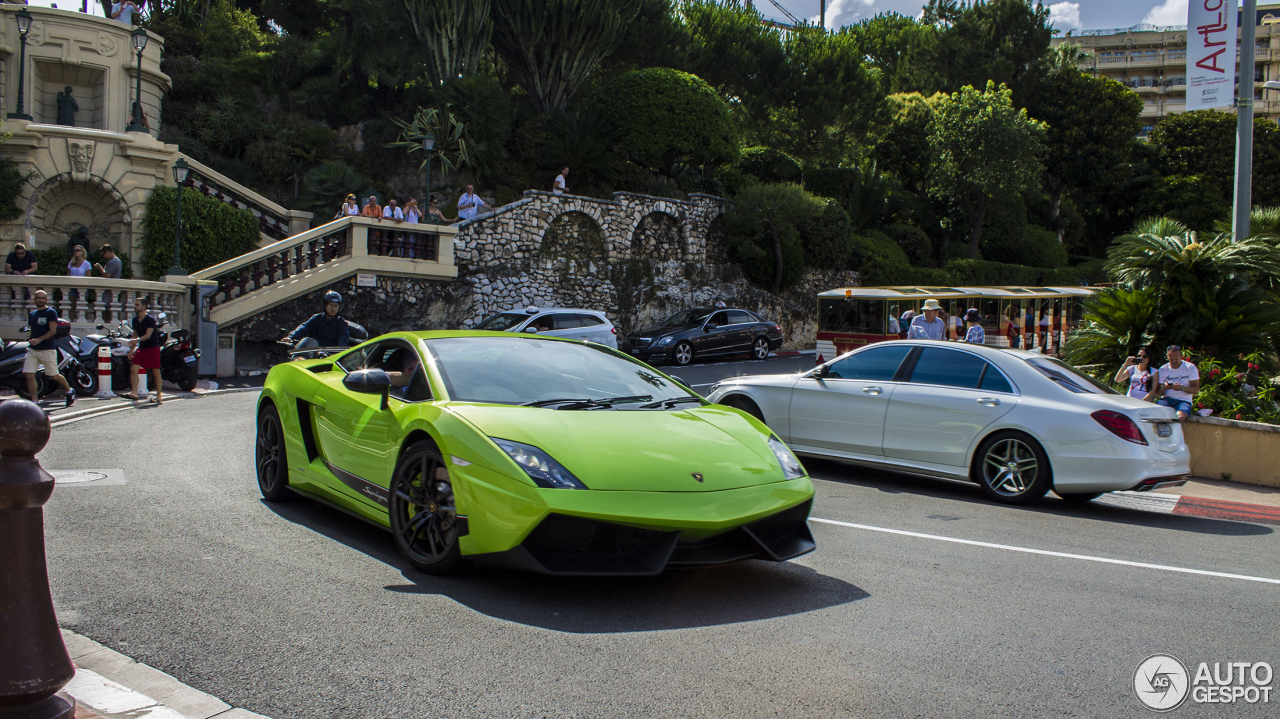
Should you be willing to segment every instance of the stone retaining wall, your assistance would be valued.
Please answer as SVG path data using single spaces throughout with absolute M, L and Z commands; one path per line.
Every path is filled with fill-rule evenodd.
M 1274 487 L 1280 487 L 1280 426 L 1262 423 L 1230 420 L 1213 417 L 1191 416 L 1184 428 L 1184 435 L 1191 454 L 1192 474 L 1201 477 Z

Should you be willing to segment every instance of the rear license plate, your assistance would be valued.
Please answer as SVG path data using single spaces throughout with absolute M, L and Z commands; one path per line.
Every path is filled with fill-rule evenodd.
M 194 356 L 188 356 L 184 358 L 184 362 L 189 363 L 193 363 L 197 361 L 197 358 Z
M 1170 437 L 1172 432 L 1171 425 L 1167 423 L 1158 423 L 1155 425 L 1157 436 L 1162 437 Z

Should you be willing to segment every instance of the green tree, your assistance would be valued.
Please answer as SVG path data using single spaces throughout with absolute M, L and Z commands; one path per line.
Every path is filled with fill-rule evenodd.
M 250 211 L 238 209 L 191 188 L 183 190 L 182 225 L 182 260 L 186 269 L 195 272 L 255 250 L 260 237 L 259 222 Z M 156 187 L 148 197 L 143 221 L 142 260 L 144 277 L 153 278 L 162 276 L 173 263 L 177 190 L 171 187 Z
M 828 33 L 821 29 L 805 26 L 789 33 L 784 42 L 784 62 L 779 79 L 771 87 L 767 96 L 771 106 L 770 119 L 763 133 L 769 140 L 766 144 L 785 150 L 807 167 L 835 166 L 848 156 L 855 141 L 863 136 L 882 97 L 877 70 L 866 65 L 860 44 L 852 35 L 845 33 Z
M 1158 123 L 1150 135 L 1150 143 L 1156 151 L 1156 171 L 1166 176 L 1197 176 L 1214 185 L 1220 197 L 1229 201 L 1234 192 L 1234 164 L 1236 117 L 1233 113 L 1205 110 L 1167 116 Z M 1280 205 L 1280 125 L 1258 117 L 1254 129 L 1254 161 L 1252 171 L 1253 201 L 1260 205 Z
M 8 221 L 16 219 L 22 215 L 23 211 L 17 206 L 16 202 L 28 182 L 36 176 L 34 169 L 25 173 L 19 169 L 17 160 L 10 155 L 0 155 L 0 221 Z M 11 137 L 11 133 L 0 134 L 0 146 Z
M 771 88 L 780 81 L 784 58 L 781 31 L 764 23 L 760 14 L 753 7 L 713 0 L 688 0 L 680 5 L 680 13 L 690 36 L 687 69 L 705 80 L 733 105 L 734 112 L 757 121 L 767 116 L 769 103 L 764 99 Z
M 747 187 L 736 196 L 725 217 L 731 256 L 740 263 L 746 276 L 774 293 L 797 282 L 803 273 L 805 260 L 800 227 L 822 212 L 827 203 L 794 184 L 769 184 Z
M 1025 110 L 1014 110 L 1011 93 L 1007 87 L 988 82 L 985 90 L 980 92 L 971 87 L 964 87 L 939 103 L 929 140 L 938 179 L 936 192 L 959 201 L 970 223 L 969 259 L 977 258 L 986 213 L 993 194 L 1015 195 L 1033 187 L 1042 169 L 1039 159 L 1045 132 L 1042 124 L 1028 117 Z
M 650 68 L 626 73 L 605 86 L 592 97 L 591 106 L 594 112 L 613 128 L 619 144 L 635 163 L 671 176 L 677 164 L 700 166 L 726 164 L 738 158 L 738 132 L 730 117 L 727 105 L 706 82 L 694 75 L 669 68 Z
M 528 93 L 536 112 L 543 113 L 563 111 L 573 95 L 603 59 L 612 53 L 624 39 L 628 25 L 635 17 L 639 8 L 638 0 L 492 0 L 493 45 L 517 81 Z
M 898 93 L 911 85 L 909 57 L 911 48 L 923 34 L 933 30 L 924 28 L 914 18 L 887 11 L 840 30 L 854 37 L 862 51 L 868 64 L 878 70 L 882 93 Z
M 477 72 L 489 46 L 493 27 L 490 21 L 490 0 L 402 0 L 405 13 L 421 45 L 428 76 L 434 86 L 438 86 L 448 79 Z
M 934 206 L 935 198 L 931 193 L 935 169 L 929 143 L 937 106 L 947 96 L 939 93 L 929 99 L 918 93 L 901 93 L 886 97 L 881 110 L 882 121 L 875 131 L 870 157 L 875 160 L 879 168 L 893 175 L 916 200 L 914 209 L 921 225 L 939 237 L 939 244 L 947 244 L 948 232 L 938 221 Z
M 923 9 L 921 22 L 933 30 L 919 35 L 909 54 L 909 63 L 914 74 L 911 88 L 928 93 L 938 91 L 953 92 L 964 86 L 982 87 L 989 81 L 1009 86 L 1015 107 L 1025 107 L 1028 97 L 1044 73 L 1044 58 L 1049 48 L 1053 32 L 1049 22 L 1049 9 L 1041 4 L 1033 4 L 1025 0 L 974 0 L 970 3 L 957 0 L 931 0 Z

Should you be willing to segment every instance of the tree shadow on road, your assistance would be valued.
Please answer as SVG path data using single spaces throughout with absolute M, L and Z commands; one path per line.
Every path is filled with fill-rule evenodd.
M 863 589 L 837 578 L 827 576 L 797 562 L 778 563 L 755 560 L 708 568 L 672 568 L 659 575 L 646 577 L 555 577 L 511 570 L 475 566 L 456 576 L 438 577 L 414 571 L 400 555 L 389 533 L 320 503 L 301 498 L 286 504 L 264 502 L 264 506 L 290 522 L 299 524 L 400 570 L 408 583 L 386 586 L 386 590 L 397 593 L 443 596 L 491 617 L 556 631 L 576 633 L 605 633 L 668 630 L 739 623 L 798 614 L 854 602 L 870 596 Z
M 1000 505 L 987 498 L 979 487 L 974 484 L 886 470 L 870 469 L 836 461 L 805 457 L 804 463 L 814 478 L 872 488 L 888 493 L 901 493 L 980 505 L 1012 512 L 1027 512 L 1194 533 L 1227 536 L 1250 536 L 1272 534 L 1274 529 L 1267 526 L 1243 522 L 1146 511 L 1134 508 L 1110 505 L 1098 502 L 1067 502 L 1050 493 L 1041 502 L 1026 506 Z M 821 516 L 819 506 L 816 501 L 814 516 Z

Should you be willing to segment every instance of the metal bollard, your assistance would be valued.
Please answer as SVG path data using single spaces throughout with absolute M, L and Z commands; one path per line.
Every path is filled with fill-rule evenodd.
M 0 402 L 0 548 L 0 576 L 5 578 L 0 590 L 0 680 L 0 717 L 7 719 L 71 719 L 75 712 L 75 700 L 60 691 L 74 676 L 74 669 L 61 636 L 51 597 L 46 564 L 42 506 L 50 499 L 55 479 L 42 469 L 34 455 L 44 448 L 50 437 L 50 422 L 44 411 L 30 401 L 16 399 Z
M 112 389 L 113 382 L 112 375 L 112 360 L 111 347 L 108 345 L 103 345 L 98 347 L 98 377 L 99 389 L 95 396 L 101 398 L 108 399 L 116 396 Z

